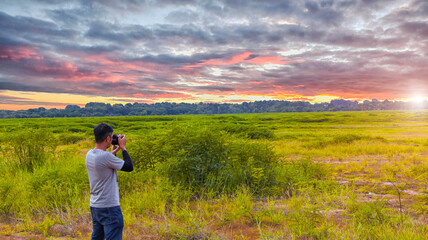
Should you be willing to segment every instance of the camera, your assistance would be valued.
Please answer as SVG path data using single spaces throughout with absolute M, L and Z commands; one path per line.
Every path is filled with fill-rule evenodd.
M 112 139 L 112 145 L 118 145 L 119 143 L 118 144 L 119 136 L 118 134 L 113 134 Z

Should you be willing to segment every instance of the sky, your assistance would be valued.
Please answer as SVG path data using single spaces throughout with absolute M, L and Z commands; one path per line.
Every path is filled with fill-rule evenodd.
M 380 100 L 421 101 L 428 99 L 428 0 L 422 0 L 190 0 L 76 0 L 72 1 L 42 0 L 1 0 L 0 5 L 0 109 L 13 110 L 43 107 L 48 108 L 62 108 L 72 104 L 82 106 L 89 102 L 122 103 L 189 102 L 239 103 L 244 101 L 275 100 L 326 102 L 337 98 L 360 101 L 376 98 Z

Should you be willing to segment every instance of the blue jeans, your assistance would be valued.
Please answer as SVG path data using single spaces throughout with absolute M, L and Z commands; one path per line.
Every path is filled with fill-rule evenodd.
M 120 206 L 116 206 L 114 207 L 104 208 L 100 208 L 90 207 L 91 211 L 93 226 L 92 240 L 105 240 L 103 239 L 112 240 L 122 240 L 122 233 L 124 225 L 122 212 Z

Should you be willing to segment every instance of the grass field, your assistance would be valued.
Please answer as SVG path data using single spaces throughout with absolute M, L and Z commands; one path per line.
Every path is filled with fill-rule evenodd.
M 125 223 L 124 239 L 428 239 L 428 111 L 383 111 L 379 112 L 338 112 L 174 116 L 83 118 L 19 119 L 1 119 L 0 127 L 0 239 L 90 239 L 92 227 L 89 209 L 89 187 L 85 165 L 85 153 L 94 146 L 92 127 L 101 122 L 111 124 L 117 133 L 127 134 L 127 148 L 135 164 L 135 170 L 131 173 L 118 172 L 121 200 Z

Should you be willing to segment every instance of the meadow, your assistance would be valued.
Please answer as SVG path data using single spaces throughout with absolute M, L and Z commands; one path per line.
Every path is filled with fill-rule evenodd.
M 428 111 L 371 111 L 359 112 L 284 113 L 254 114 L 201 115 L 78 118 L 5 119 L 0 120 L 0 239 L 90 239 L 92 228 L 89 207 L 89 186 L 85 164 L 85 153 L 94 146 L 93 127 L 102 121 L 112 125 L 116 133 L 127 134 L 127 147 L 136 168 L 132 173 L 119 172 L 120 200 L 125 222 L 124 239 L 428 239 Z

